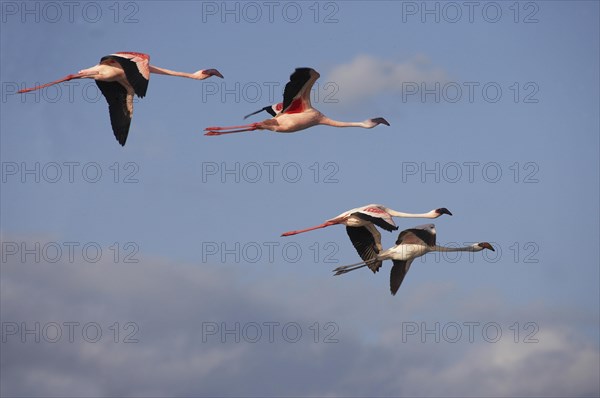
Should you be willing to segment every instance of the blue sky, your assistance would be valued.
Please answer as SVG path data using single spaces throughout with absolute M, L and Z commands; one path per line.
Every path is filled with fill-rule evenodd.
M 0 392 L 5 396 L 291 395 L 396 396 L 596 396 L 600 393 L 599 314 L 599 10 L 597 2 L 478 2 L 470 17 L 468 5 L 458 2 L 274 2 L 272 11 L 262 2 L 83 2 L 70 6 L 62 2 L 2 2 L 0 152 L 2 163 L 1 216 L 2 250 L 0 303 L 2 328 Z M 281 239 L 281 232 L 317 224 L 348 209 L 379 202 L 400 211 L 418 213 L 444 206 L 455 215 L 435 220 L 440 244 L 492 241 L 498 252 L 452 257 L 431 255 L 415 261 L 397 296 L 389 295 L 389 263 L 376 276 L 365 270 L 332 279 L 330 270 L 358 258 L 342 226 Z M 102 56 L 118 51 L 150 53 L 152 64 L 186 72 L 216 67 L 226 78 L 201 81 L 152 75 L 147 97 L 137 100 L 127 145 L 122 149 L 112 135 L 106 104 L 92 81 L 80 81 L 21 96 L 14 91 L 95 65 Z M 302 65 L 320 71 L 312 105 L 333 119 L 358 121 L 383 115 L 391 124 L 370 130 L 318 127 L 292 134 L 256 132 L 219 137 L 203 137 L 205 126 L 240 124 L 244 115 L 278 100 L 291 71 Z M 71 343 L 66 336 L 68 322 L 99 324 L 103 337 L 94 343 L 78 334 Z M 502 334 L 497 341 L 479 333 L 469 342 L 468 323 L 499 325 Z M 267 323 L 301 329 L 299 341 L 279 330 L 269 342 Z M 64 332 L 56 344 L 46 340 L 54 323 Z M 21 334 L 24 328 L 34 329 L 38 322 L 42 340 Z M 426 221 L 396 219 L 401 230 Z M 383 233 L 383 246 L 392 246 L 397 234 Z M 449 334 L 457 323 L 463 335 L 454 342 Z M 421 331 L 438 327 L 439 342 Z M 115 321 L 122 334 L 113 342 Z M 123 342 L 132 330 L 136 343 Z M 536 342 L 523 342 L 531 331 Z

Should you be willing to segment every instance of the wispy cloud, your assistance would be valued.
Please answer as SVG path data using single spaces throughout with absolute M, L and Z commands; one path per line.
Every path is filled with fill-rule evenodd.
M 334 82 L 339 86 L 339 91 L 336 96 L 341 102 L 356 102 L 360 100 L 366 100 L 380 93 L 386 93 L 401 94 L 406 85 L 414 83 L 420 85 L 421 83 L 432 84 L 439 82 L 443 83 L 448 80 L 446 71 L 440 67 L 433 66 L 427 56 L 420 54 L 402 62 L 398 62 L 374 57 L 370 55 L 363 54 L 358 56 L 348 63 L 335 66 L 327 77 L 328 81 Z

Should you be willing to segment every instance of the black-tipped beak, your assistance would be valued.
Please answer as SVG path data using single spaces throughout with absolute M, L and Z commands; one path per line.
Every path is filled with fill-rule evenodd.
M 436 208 L 436 213 L 441 214 L 439 215 L 446 214 L 452 216 L 453 214 L 446 208 L 438 208 L 437 210 Z
M 374 123 L 383 124 L 389 126 L 390 126 L 389 122 L 385 119 L 381 117 L 380 117 L 372 119 L 372 120 Z
M 490 243 L 486 242 L 481 242 L 483 243 L 479 243 L 479 246 L 485 249 L 488 249 L 492 251 L 496 251 L 495 250 Z
M 206 69 L 208 70 L 204 70 L 203 73 L 208 75 L 211 76 L 216 76 L 221 78 L 225 78 L 224 77 L 218 70 L 214 69 Z

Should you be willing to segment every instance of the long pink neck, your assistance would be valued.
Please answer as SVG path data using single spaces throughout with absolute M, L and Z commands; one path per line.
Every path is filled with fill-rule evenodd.
M 369 126 L 364 122 L 349 122 L 337 121 L 323 116 L 319 122 L 319 124 L 328 125 L 328 126 L 337 127 L 357 127 L 368 128 Z
M 451 248 L 453 247 L 447 247 L 435 245 L 431 250 L 432 251 L 445 252 L 475 252 L 480 251 L 483 249 L 474 245 L 473 246 L 461 247 Z
M 388 213 L 392 216 L 394 217 L 409 218 L 436 218 L 438 215 L 432 212 L 424 213 L 419 213 L 415 214 L 411 213 L 405 213 L 396 211 L 391 209 L 387 209 Z
M 209 75 L 202 75 L 201 71 L 193 73 L 180 72 L 158 67 L 149 64 L 149 70 L 151 73 L 182 77 L 194 79 L 199 80 L 205 79 Z

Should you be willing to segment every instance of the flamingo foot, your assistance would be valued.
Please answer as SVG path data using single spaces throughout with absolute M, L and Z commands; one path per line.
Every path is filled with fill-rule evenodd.
M 29 92 L 34 91 L 40 89 L 37 87 L 32 87 L 34 88 L 29 88 L 20 90 L 16 93 L 20 93 L 20 94 Z

